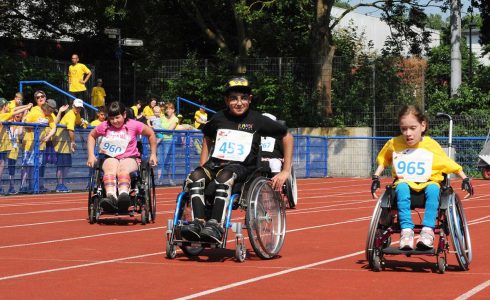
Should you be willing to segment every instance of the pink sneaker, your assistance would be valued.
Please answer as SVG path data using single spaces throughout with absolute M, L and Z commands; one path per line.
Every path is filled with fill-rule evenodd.
M 400 245 L 399 249 L 402 250 L 413 250 L 414 248 L 414 232 L 412 229 L 408 228 L 407 229 L 403 229 L 401 232 L 400 241 Z
M 417 248 L 428 250 L 429 249 L 433 249 L 434 241 L 434 232 L 432 228 L 428 227 L 423 227 L 417 241 Z

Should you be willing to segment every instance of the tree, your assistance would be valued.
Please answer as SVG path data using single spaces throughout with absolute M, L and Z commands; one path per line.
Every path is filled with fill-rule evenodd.
M 490 53 L 490 0 L 472 0 L 471 3 L 473 7 L 477 7 L 479 9 L 481 18 L 482 19 L 480 29 L 480 39 L 481 43 L 484 47 L 485 53 Z

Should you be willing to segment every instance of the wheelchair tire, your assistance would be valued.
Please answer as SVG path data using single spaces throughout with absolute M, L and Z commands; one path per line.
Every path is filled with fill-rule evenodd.
M 101 185 L 102 183 L 100 179 L 99 180 L 100 172 L 99 168 L 95 168 L 91 178 L 89 180 L 89 184 L 88 207 L 88 219 L 90 224 L 93 224 L 97 222 L 98 216 L 98 198 L 99 197 L 95 196 L 96 190 L 100 183 Z
M 263 259 L 271 259 L 277 256 L 283 245 L 286 231 L 286 224 L 285 209 L 279 194 L 273 190 L 270 179 L 263 177 L 257 177 L 251 182 L 247 197 L 246 224 L 249 238 L 253 249 L 258 256 Z
M 481 171 L 483 179 L 488 180 L 490 180 L 490 167 L 489 165 L 485 165 L 487 166 L 482 167 L 482 171 Z
M 286 195 L 288 199 L 288 204 L 289 208 L 295 208 L 297 204 L 297 198 L 298 198 L 297 194 L 297 190 L 296 177 L 293 168 L 289 177 L 286 182 L 286 190 L 285 188 Z
M 176 250 L 175 245 L 172 244 L 168 241 L 166 241 L 166 257 L 169 259 L 174 259 L 176 256 Z
M 369 264 L 369 268 L 375 268 L 374 263 L 375 241 L 378 231 L 378 227 L 382 209 L 381 206 L 381 200 L 384 194 L 379 197 L 373 212 L 368 230 L 368 234 L 366 242 L 365 257 Z
M 145 202 L 147 216 L 146 221 L 155 223 L 156 213 L 156 192 L 154 182 L 154 177 L 153 170 L 150 166 L 149 163 L 145 163 L 141 169 L 141 179 L 143 180 L 145 192 L 145 199 L 144 204 Z
M 446 217 L 448 222 L 449 232 L 457 260 L 462 270 L 468 270 L 472 259 L 472 251 L 471 240 L 467 221 L 461 201 L 458 195 L 454 193 L 450 200 L 446 213 Z
M 142 225 L 146 225 L 148 223 L 149 219 L 149 212 L 147 207 L 148 201 L 144 201 L 146 202 L 141 206 L 141 223 Z
M 98 218 L 98 197 L 91 197 L 89 201 L 89 223 L 92 224 L 96 223 Z
M 244 262 L 246 258 L 247 254 L 247 250 L 246 249 L 245 244 L 241 243 L 242 244 L 237 244 L 235 250 L 235 259 L 239 262 Z

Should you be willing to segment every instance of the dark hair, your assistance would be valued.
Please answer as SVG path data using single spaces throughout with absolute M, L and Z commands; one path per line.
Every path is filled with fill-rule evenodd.
M 429 126 L 428 120 L 427 118 L 419 107 L 415 105 L 404 105 L 400 110 L 398 116 L 398 120 L 400 121 L 402 117 L 406 116 L 407 115 L 412 115 L 416 118 L 419 123 L 421 123 L 425 122 L 426 126 L 426 128 L 422 133 L 422 135 L 426 134 L 427 130 L 428 132 Z
M 113 102 L 112 102 L 109 104 L 107 113 L 108 117 L 114 117 L 120 115 L 124 115 L 125 111 L 126 113 L 126 109 L 125 105 L 117 101 Z M 125 120 L 126 122 L 127 118 L 127 116 Z

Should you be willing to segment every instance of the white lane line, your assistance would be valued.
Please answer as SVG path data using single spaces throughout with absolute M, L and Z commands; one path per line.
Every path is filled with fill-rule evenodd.
M 124 234 L 136 233 L 141 232 L 154 230 L 158 230 L 166 228 L 166 226 L 158 226 L 160 227 L 147 228 L 128 231 L 123 231 L 106 233 L 100 234 L 81 236 L 69 238 L 45 241 L 29 243 L 19 244 L 8 245 L 4 246 L 0 246 L 0 249 L 16 248 L 19 247 L 39 245 L 55 243 L 60 242 L 70 241 L 83 239 L 94 238 L 105 236 Z M 163 232 L 162 235 L 163 237 Z
M 86 221 L 86 219 L 72 219 L 68 220 L 63 220 L 44 222 L 34 223 L 26 224 L 8 225 L 4 226 L 0 226 L 0 229 L 10 228 L 23 227 L 34 226 L 51 224 L 62 223 L 74 222 L 81 221 Z
M 196 298 L 233 288 L 262 280 L 271 278 L 294 272 L 303 270 L 325 264 L 352 257 L 362 254 L 365 251 L 356 252 L 341 256 L 332 258 L 309 264 L 292 268 L 277 272 L 237 282 L 219 287 L 207 290 L 179 298 L 176 299 L 183 300 Z
M 488 280 L 477 286 L 465 293 L 456 298 L 455 300 L 464 300 L 468 299 L 474 295 L 481 291 L 489 286 L 490 286 L 490 280 Z
M 127 257 L 110 260 L 102 261 L 78 265 L 71 266 L 52 269 L 33 272 L 13 275 L 10 276 L 0 277 L 0 281 L 18 278 L 36 275 L 55 272 L 81 268 L 93 266 L 98 265 L 111 263 L 134 259 L 142 258 L 146 257 L 160 255 L 162 255 L 166 252 L 157 252 L 155 253 L 146 254 L 140 255 Z

